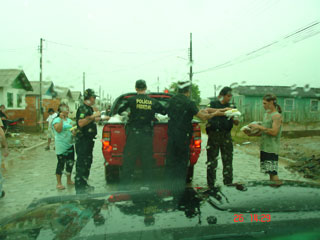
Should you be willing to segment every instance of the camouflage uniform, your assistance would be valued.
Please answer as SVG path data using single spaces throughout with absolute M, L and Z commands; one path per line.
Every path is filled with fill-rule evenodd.
M 209 187 L 213 187 L 215 185 L 216 177 L 216 171 L 218 163 L 218 159 L 219 151 L 220 149 L 223 168 L 223 180 L 224 184 L 231 184 L 233 180 L 233 169 L 232 165 L 233 157 L 233 144 L 231 136 L 231 132 L 233 125 L 233 119 L 229 119 L 224 116 L 219 116 L 221 117 L 216 117 L 209 120 L 208 124 L 206 129 L 208 134 L 207 153 L 207 182 Z M 210 108 L 218 108 L 235 107 L 228 104 L 223 104 L 219 101 L 214 101 L 210 103 Z
M 209 187 L 213 187 L 215 183 L 216 179 L 216 172 L 218 161 L 219 149 L 221 152 L 221 156 L 223 167 L 223 175 L 224 181 L 223 179 L 224 184 L 231 184 L 233 180 L 233 169 L 232 165 L 233 157 L 233 145 L 231 136 L 231 132 L 219 131 L 211 131 L 208 133 L 209 139 L 208 137 L 207 152 L 207 182 Z

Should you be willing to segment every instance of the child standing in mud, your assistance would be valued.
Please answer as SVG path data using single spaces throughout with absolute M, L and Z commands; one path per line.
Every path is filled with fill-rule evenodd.
M 280 146 L 280 140 L 282 129 L 282 124 L 281 107 L 277 103 L 277 99 L 275 95 L 271 94 L 268 94 L 263 97 L 263 106 L 266 111 L 263 120 L 262 125 L 254 124 L 250 124 L 249 127 L 254 130 L 256 129 L 260 131 L 253 135 L 248 131 L 243 131 L 249 136 L 261 136 L 260 155 L 260 162 L 261 172 L 269 174 L 271 181 L 279 182 L 278 171 L 278 162 Z

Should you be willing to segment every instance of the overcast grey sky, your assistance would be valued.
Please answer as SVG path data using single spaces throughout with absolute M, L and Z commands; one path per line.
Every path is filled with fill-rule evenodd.
M 39 54 L 37 50 L 41 36 L 44 40 L 44 80 L 52 80 L 56 85 L 72 87 L 72 90 L 82 90 L 82 72 L 86 72 L 87 79 L 86 86 L 98 90 L 100 86 L 115 98 L 119 94 L 134 90 L 134 81 L 141 78 L 146 80 L 150 90 L 157 90 L 157 77 L 160 76 L 160 89 L 162 90 L 173 81 L 188 79 L 188 62 L 182 58 L 188 58 L 189 32 L 193 32 L 193 43 L 194 71 L 197 72 L 229 61 L 284 37 L 309 24 L 320 19 L 320 0 L 231 0 L 227 1 L 207 0 L 119 0 L 115 1 L 103 0 L 82 1 L 78 0 L 11 0 L 1 1 L 0 14 L 1 33 L 0 44 L 0 68 L 23 68 L 30 80 L 39 80 Z M 225 68 L 194 74 L 195 82 L 199 85 L 202 98 L 213 96 L 213 85 L 229 85 L 234 82 L 261 85 L 294 85 L 303 86 L 308 83 L 313 87 L 320 87 L 320 33 L 298 42 L 282 42 L 257 58 L 241 62 L 236 60 L 234 65 Z

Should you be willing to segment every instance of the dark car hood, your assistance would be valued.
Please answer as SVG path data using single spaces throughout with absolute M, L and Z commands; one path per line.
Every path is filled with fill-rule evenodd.
M 251 182 L 244 185 L 246 187 L 245 191 L 238 190 L 240 185 L 233 185 L 236 187 L 222 187 L 219 192 L 223 194 L 221 201 L 217 201 L 215 197 L 210 197 L 210 200 L 218 207 L 222 210 L 226 210 L 232 212 L 266 212 L 264 213 L 273 212 L 307 211 L 320 210 L 320 186 L 317 184 L 306 183 L 293 181 L 285 181 L 282 185 L 277 185 L 271 182 L 267 181 L 265 182 Z
M 188 188 L 179 192 L 170 192 L 162 190 L 129 192 L 122 192 L 103 194 L 69 196 L 53 198 L 46 198 L 32 204 L 27 210 L 1 220 L 0 225 L 0 239 L 15 239 L 22 236 L 32 236 L 32 239 L 69 239 L 73 237 L 77 237 L 85 239 L 91 236 L 118 236 L 122 234 L 122 238 L 132 239 L 137 234 L 142 232 L 165 233 L 176 229 L 194 234 L 198 231 L 203 232 L 220 231 L 225 232 L 224 228 L 230 224 L 235 232 L 237 227 L 243 227 L 250 223 L 250 213 L 263 214 L 270 214 L 273 222 L 288 220 L 299 221 L 319 218 L 320 208 L 320 186 L 298 182 L 284 182 L 280 187 L 268 182 L 251 182 L 244 185 L 237 184 L 230 186 L 224 186 L 209 192 L 204 189 L 198 189 Z M 235 214 L 241 214 L 247 219 L 239 225 L 234 224 Z M 260 227 L 259 234 L 268 224 L 264 223 Z M 311 223 L 319 224 L 319 220 Z M 251 231 L 249 226 L 247 231 Z

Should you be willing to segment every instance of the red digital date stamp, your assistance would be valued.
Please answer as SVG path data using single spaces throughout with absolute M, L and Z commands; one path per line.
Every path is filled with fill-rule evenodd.
M 271 220 L 271 215 L 269 214 L 250 214 L 251 220 L 251 222 L 270 222 Z M 234 214 L 234 222 L 242 222 L 246 221 L 244 219 L 244 214 Z

